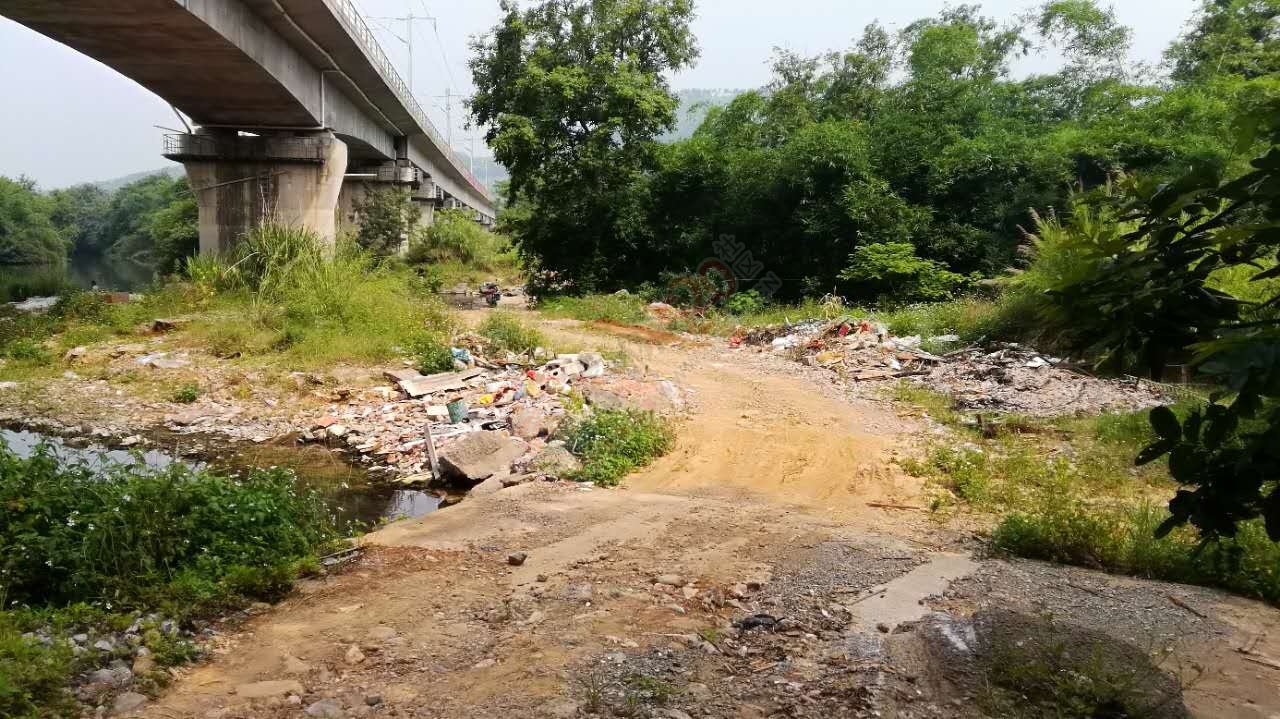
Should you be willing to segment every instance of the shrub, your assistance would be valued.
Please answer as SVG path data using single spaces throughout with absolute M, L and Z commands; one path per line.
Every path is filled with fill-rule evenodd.
M 437 336 L 429 334 L 423 334 L 409 343 L 408 349 L 419 372 L 425 374 L 447 372 L 453 369 L 454 358 L 450 346 Z
M 745 315 L 762 313 L 768 305 L 768 301 L 754 288 L 732 294 L 725 304 L 725 310 L 734 315 Z
M 195 383 L 187 383 L 175 390 L 171 398 L 176 403 L 188 404 L 193 403 L 198 399 L 201 393 L 199 385 Z
M 42 343 L 35 340 L 23 337 L 10 342 L 5 353 L 8 358 L 21 362 L 34 365 L 43 365 L 48 364 L 54 359 Z
M 889 242 L 858 246 L 849 257 L 849 264 L 839 275 L 840 279 L 852 282 L 864 296 L 878 298 L 883 302 L 892 304 L 925 301 L 939 301 L 948 299 L 974 284 L 974 279 L 950 271 L 941 262 L 918 257 L 910 243 Z
M 558 432 L 558 436 L 565 441 L 568 449 L 582 460 L 583 466 L 573 478 L 579 481 L 589 481 L 601 486 L 615 486 L 628 474 L 669 451 L 674 441 L 674 433 L 667 420 L 652 413 L 635 410 L 602 410 L 568 420 Z
M 7 507 L 0 521 L 0 549 L 6 580 L 3 590 L 10 602 L 61 607 L 89 597 L 117 608 L 163 609 L 175 617 L 189 616 L 247 599 L 269 599 L 271 593 L 259 591 L 276 585 L 246 580 L 247 576 L 273 577 L 336 536 L 334 526 L 316 492 L 299 489 L 292 474 L 284 470 L 258 471 L 243 481 L 175 466 L 161 471 L 119 464 L 96 470 L 85 466 L 61 466 L 55 456 L 44 450 L 25 460 L 6 450 L 0 451 L 0 505 Z M 189 590 L 203 581 L 203 591 Z
M 490 269 L 509 260 L 511 249 L 505 238 L 489 231 L 473 220 L 467 210 L 448 209 L 435 212 L 431 225 L 420 229 L 413 234 L 406 260 L 412 264 L 435 263 L 452 260 L 483 269 Z
M 518 354 L 529 352 L 538 347 L 547 347 L 547 339 L 541 332 L 527 325 L 513 312 L 496 311 L 489 314 L 477 331 L 488 340 L 495 349 L 502 351 L 508 351 Z
M 68 678 L 73 670 L 71 649 L 58 641 L 46 647 L 33 638 L 24 637 L 21 628 L 15 626 L 4 611 L 0 611 L 0 716 L 13 719 L 45 719 L 49 717 L 77 716 L 78 706 L 66 688 Z

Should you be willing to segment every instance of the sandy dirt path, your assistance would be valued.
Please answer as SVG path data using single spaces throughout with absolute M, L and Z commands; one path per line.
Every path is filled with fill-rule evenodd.
M 1279 671 L 1245 661 L 1234 649 L 1250 641 L 1257 652 L 1280 655 L 1280 621 L 1275 610 L 1211 591 L 1117 579 L 1087 571 L 975 557 L 979 543 L 918 513 L 868 505 L 920 506 L 922 486 L 892 463 L 922 428 L 883 402 L 849 398 L 796 366 L 761 358 L 742 359 L 715 345 L 662 346 L 569 322 L 542 323 L 559 340 L 628 352 L 638 370 L 670 378 L 690 393 L 677 449 L 612 491 L 555 484 L 524 485 L 386 528 L 366 538 L 367 551 L 357 565 L 332 578 L 307 584 L 291 598 L 224 637 L 211 661 L 186 670 L 144 714 L 151 717 L 577 717 L 972 717 L 973 697 L 944 679 L 946 673 L 904 627 L 936 608 L 965 614 L 993 602 L 1034 613 L 1045 608 L 1132 642 L 1176 645 L 1176 660 L 1214 662 L 1186 696 L 1197 715 L 1267 719 L 1280 715 Z M 769 615 L 769 631 L 747 631 L 732 622 L 754 614 Z M 512 551 L 528 554 L 520 567 L 508 563 Z M 1188 613 L 1167 596 L 1204 614 Z

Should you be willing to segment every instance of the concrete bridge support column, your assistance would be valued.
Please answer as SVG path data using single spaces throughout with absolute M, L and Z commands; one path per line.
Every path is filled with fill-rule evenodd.
M 198 203 L 200 254 L 218 254 L 230 251 L 246 233 L 266 222 L 305 227 L 314 231 L 324 245 L 331 248 L 336 240 L 338 199 L 347 165 L 347 146 L 328 132 L 264 136 L 241 136 L 233 132 L 202 132 L 198 134 L 177 136 L 165 155 L 183 163 Z

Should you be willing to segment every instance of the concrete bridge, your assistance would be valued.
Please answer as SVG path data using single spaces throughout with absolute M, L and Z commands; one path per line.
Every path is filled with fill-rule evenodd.
M 164 156 L 183 163 L 198 201 L 201 252 L 225 251 L 247 230 L 267 218 L 310 227 L 331 243 L 340 223 L 357 223 L 360 196 L 376 187 L 408 187 L 429 221 L 435 207 L 466 208 L 483 224 L 492 224 L 495 212 L 491 193 L 468 172 L 419 106 L 350 0 L 0 0 L 0 14 L 73 48 L 126 75 L 185 113 L 198 126 L 165 138 Z M 92 135 L 92 118 L 86 118 L 86 135 Z M 85 138 L 109 143 L 111 138 Z

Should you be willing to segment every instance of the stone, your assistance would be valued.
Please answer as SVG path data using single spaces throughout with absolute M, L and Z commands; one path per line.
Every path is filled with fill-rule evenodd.
M 71 638 L 74 642 L 78 644 L 83 644 L 89 641 L 89 635 L 84 633 L 74 634 Z
M 340 424 L 334 424 L 326 428 L 326 432 L 329 437 L 337 439 L 346 436 L 350 430 L 346 425 Z
M 425 378 L 416 370 L 407 368 L 405 369 L 387 370 L 383 372 L 383 376 L 391 382 L 410 382 L 419 380 Z
M 136 656 L 132 665 L 132 671 L 134 675 L 143 675 L 155 670 L 155 661 L 153 656 L 148 653 Z
M 693 719 L 687 712 L 672 708 L 659 709 L 655 716 L 667 719 Z
M 383 697 L 379 694 L 367 694 L 364 699 L 367 706 L 377 706 L 383 704 Z
M 70 363 L 85 356 L 87 352 L 87 348 L 83 346 L 77 346 L 67 351 L 64 355 L 64 361 Z
M 614 391 L 599 387 L 587 387 L 584 392 L 584 396 L 587 402 L 593 407 L 604 410 L 616 410 L 625 408 L 627 403 L 623 396 Z
M 133 672 L 126 668 L 103 668 L 91 672 L 88 676 L 88 684 L 104 685 L 114 689 L 119 689 L 129 686 L 133 680 Z
M 150 331 L 156 334 L 167 333 L 178 329 L 189 322 L 189 320 L 183 319 L 158 318 L 153 320 L 150 326 Z
M 428 420 L 432 421 L 441 422 L 448 420 L 449 416 L 448 410 L 445 405 L 429 405 L 427 408 L 426 413 Z
M 562 478 L 581 468 L 581 463 L 565 446 L 549 445 L 537 453 L 528 465 L 528 469 L 532 472 L 554 478 Z
M 549 716 L 553 719 L 573 719 L 579 715 L 579 705 L 576 701 L 566 699 L 555 702 L 546 707 Z
M 146 696 L 135 692 L 127 692 L 119 695 L 114 700 L 111 713 L 114 715 L 124 715 L 133 713 L 139 710 L 147 703 L 148 699 Z
M 526 552 L 512 552 L 507 557 L 507 561 L 509 565 L 518 567 L 524 564 L 528 556 Z
M 524 440 L 531 440 L 544 435 L 550 435 L 553 430 L 553 424 L 547 414 L 537 407 L 521 405 L 517 407 L 510 416 L 511 429 L 514 434 Z
M 304 690 L 302 685 L 297 680 L 271 680 L 238 685 L 235 689 L 235 694 L 239 697 L 246 699 L 263 699 L 291 694 L 302 694 Z
M 305 675 L 309 673 L 311 669 L 311 665 L 296 657 L 290 656 L 286 656 L 283 661 L 282 666 L 282 673 L 289 676 L 296 676 Z
M 676 574 L 662 574 L 654 578 L 655 583 L 672 587 L 684 587 L 687 583 L 686 579 L 680 575 Z
M 356 665 L 364 662 L 366 658 L 365 655 L 358 646 L 353 644 L 349 647 L 344 656 L 344 660 L 349 664 Z
M 566 592 L 565 598 L 570 601 L 585 603 L 592 601 L 594 594 L 594 590 L 592 584 L 583 583 L 570 586 Z
M 345 714 L 340 703 L 334 699 L 324 699 L 313 703 L 304 710 L 307 715 L 316 719 L 344 719 Z
M 473 669 L 485 669 L 496 665 L 497 661 L 493 658 L 487 658 L 473 665 Z
M 496 493 L 505 488 L 502 477 L 495 476 L 485 480 L 468 491 L 467 496 L 469 498 L 481 497 Z
M 438 454 L 443 475 L 449 480 L 473 483 L 481 482 L 497 474 L 509 471 L 511 464 L 526 452 L 527 444 L 505 433 L 482 431 L 470 433 L 450 444 Z
M 585 378 L 596 378 L 604 375 L 605 371 L 604 359 L 602 355 L 596 352 L 583 352 L 578 354 L 578 360 L 584 365 L 585 369 L 582 375 Z
M 113 651 L 115 647 L 114 642 L 108 639 L 101 639 L 93 644 L 93 648 L 103 652 L 109 652 Z

